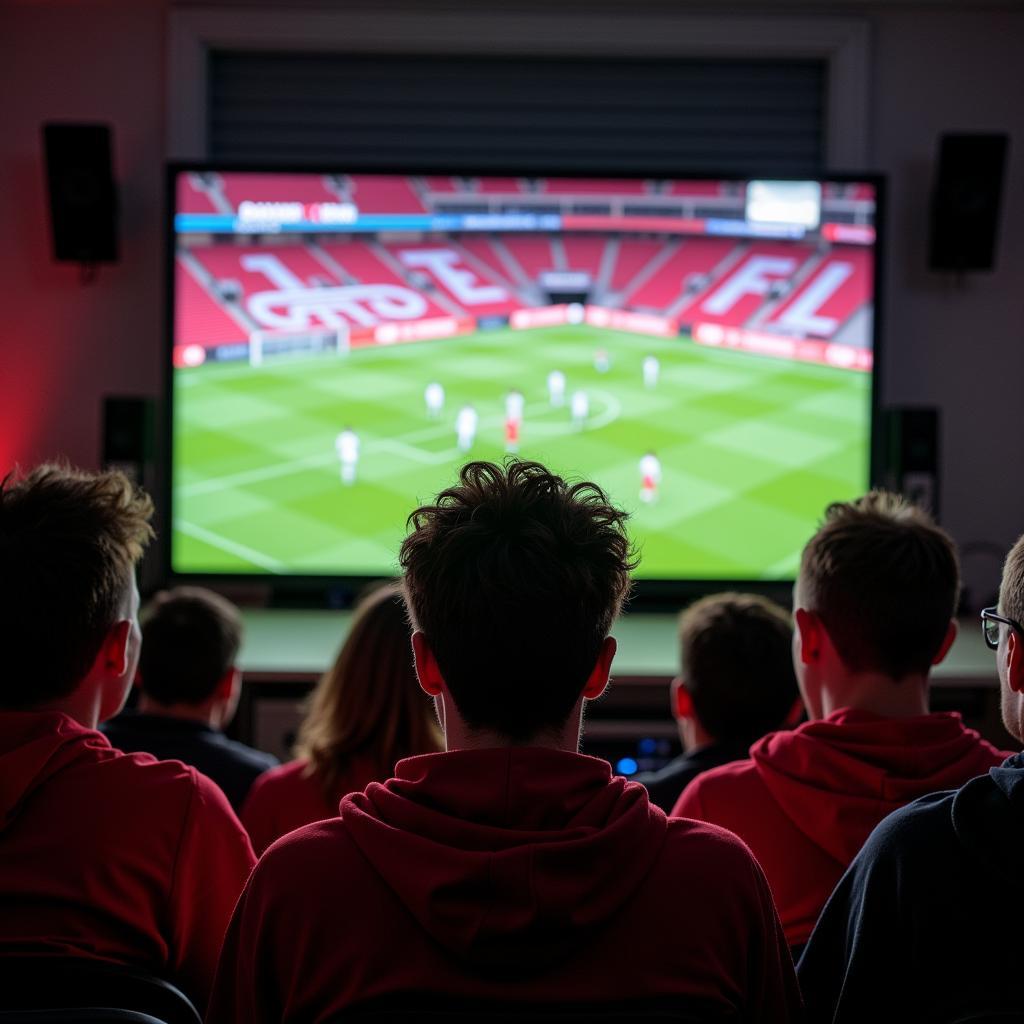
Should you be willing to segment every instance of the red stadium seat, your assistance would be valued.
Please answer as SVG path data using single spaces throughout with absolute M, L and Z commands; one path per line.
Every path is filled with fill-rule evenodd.
M 769 322 L 794 335 L 829 338 L 858 310 L 870 302 L 873 293 L 872 270 L 872 255 L 870 249 L 851 246 L 844 246 L 833 250 L 772 315 Z
M 636 290 L 626 294 L 626 303 L 630 306 L 667 310 L 683 293 L 687 278 L 695 274 L 708 274 L 736 247 L 736 241 L 729 239 L 688 238 L 683 241 L 678 249 Z
M 231 317 L 194 276 L 180 258 L 175 262 L 176 312 L 174 331 L 175 344 L 180 346 L 199 345 L 205 348 L 213 348 L 225 344 L 245 342 L 249 332 Z

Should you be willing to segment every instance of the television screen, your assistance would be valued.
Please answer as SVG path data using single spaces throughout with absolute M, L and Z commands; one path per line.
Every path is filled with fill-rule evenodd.
M 640 554 L 639 579 L 739 581 L 791 579 L 803 545 L 829 502 L 854 497 L 870 484 L 877 185 L 870 181 L 677 180 L 263 172 L 175 168 L 173 178 L 171 569 L 178 574 L 275 574 L 295 576 L 378 576 L 392 574 L 409 511 L 453 482 L 467 459 L 535 458 L 565 476 L 596 481 L 628 512 Z

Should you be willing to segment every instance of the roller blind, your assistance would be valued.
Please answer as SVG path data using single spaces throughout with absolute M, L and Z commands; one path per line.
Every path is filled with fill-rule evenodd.
M 317 161 L 447 169 L 520 167 L 552 172 L 651 171 L 813 174 L 824 169 L 825 65 L 819 60 L 542 59 L 511 57 L 384 56 L 214 51 L 210 57 L 208 141 L 211 159 L 289 163 Z

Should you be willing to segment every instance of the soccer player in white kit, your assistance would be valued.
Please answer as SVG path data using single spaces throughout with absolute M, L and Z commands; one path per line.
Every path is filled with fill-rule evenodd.
M 456 420 L 457 444 L 460 451 L 465 452 L 469 451 L 473 444 L 479 420 L 478 413 L 472 405 L 465 405 L 459 410 Z
M 661 480 L 662 472 L 660 461 L 653 452 L 648 452 L 640 459 L 639 468 L 641 480 L 640 500 L 645 503 L 651 503 L 656 499 L 658 486 Z
M 524 407 L 524 397 L 520 391 L 513 389 L 507 394 L 505 402 L 505 443 L 506 451 L 514 453 L 518 451 L 520 429 L 522 423 Z
M 586 392 L 582 390 L 577 390 L 572 394 L 570 406 L 573 423 L 578 429 L 582 429 L 589 414 L 589 400 Z
M 358 436 L 350 427 L 346 427 L 342 432 L 338 434 L 335 443 L 336 452 L 340 462 L 340 472 L 341 482 L 347 486 L 355 483 L 360 444 Z
M 600 373 L 607 373 L 610 368 L 610 359 L 608 353 L 605 349 L 601 348 L 595 351 L 594 358 L 594 367 Z
M 549 401 L 552 406 L 560 406 L 564 404 L 566 381 L 565 375 L 561 370 L 554 369 L 549 374 L 547 378 L 547 384 L 549 395 Z
M 652 390 L 657 384 L 660 371 L 660 364 L 658 359 L 654 355 L 650 354 L 644 358 L 642 365 L 643 378 L 645 387 Z
M 443 386 L 438 382 L 434 381 L 427 384 L 424 394 L 424 397 L 428 416 L 432 419 L 437 419 L 443 410 L 445 398 L 445 394 Z

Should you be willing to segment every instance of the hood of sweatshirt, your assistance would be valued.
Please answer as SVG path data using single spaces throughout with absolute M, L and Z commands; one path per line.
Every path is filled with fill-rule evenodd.
M 630 898 L 659 856 L 667 831 L 665 814 L 650 804 L 643 787 L 612 775 L 607 762 L 577 754 L 538 748 L 501 748 L 426 755 L 399 762 L 393 779 L 344 798 L 340 809 L 347 831 L 377 873 L 431 937 L 452 954 L 488 971 L 540 969 L 574 953 L 590 931 L 608 921 Z
M 1007 759 L 1001 766 L 990 769 L 987 775 L 974 779 L 956 793 L 952 803 L 952 821 L 954 830 L 960 843 L 981 862 L 987 872 L 1003 880 L 1009 891 L 1019 892 L 1024 886 L 1019 869 L 1019 852 L 1024 846 L 1024 754 L 1017 754 Z
M 19 809 L 35 790 L 77 762 L 90 763 L 96 761 L 96 750 L 111 750 L 107 740 L 98 732 L 86 728 L 64 714 L 57 712 L 16 712 L 0 711 L 0 832 L 16 818 Z
M 849 864 L 880 819 L 921 795 L 956 788 L 1000 762 L 1003 756 L 972 730 L 966 729 L 957 713 L 936 713 L 904 719 L 886 718 L 863 711 L 840 709 L 822 720 L 807 723 L 793 731 L 770 734 L 751 747 L 751 758 L 775 801 L 796 828 L 841 865 Z

